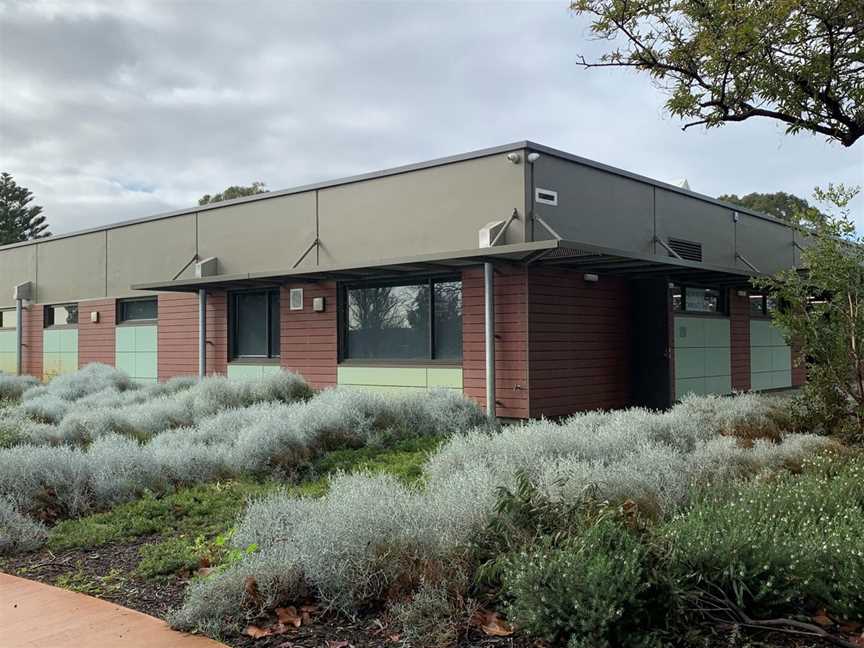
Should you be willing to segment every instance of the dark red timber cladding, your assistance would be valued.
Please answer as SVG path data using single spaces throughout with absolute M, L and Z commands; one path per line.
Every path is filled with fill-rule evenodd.
M 100 363 L 115 366 L 115 336 L 116 300 L 112 299 L 85 301 L 79 303 L 78 344 L 79 369 L 91 363 Z M 94 312 L 98 313 L 98 322 L 93 323 L 90 315 Z
M 601 276 L 598 282 L 585 282 L 582 273 L 563 270 L 532 270 L 529 275 L 529 349 L 531 416 L 559 416 L 582 410 L 622 408 L 630 404 L 631 394 L 632 335 L 632 302 L 630 285 L 623 279 Z
M 338 338 L 337 317 L 337 289 L 335 283 L 323 283 L 321 284 L 307 284 L 283 287 L 280 296 L 280 323 L 281 329 L 280 344 L 281 366 L 293 372 L 301 374 L 313 388 L 321 388 L 337 385 Z M 303 310 L 290 310 L 290 300 L 289 296 L 291 288 L 303 288 Z M 321 312 L 313 312 L 313 299 L 323 297 L 325 310 Z
M 162 381 L 181 375 L 198 375 L 198 295 L 194 293 L 165 293 L 158 296 L 158 378 Z M 224 374 L 227 370 L 227 302 L 225 294 L 221 292 L 208 293 L 207 304 L 207 374 Z
M 525 418 L 529 417 L 527 361 L 527 275 L 523 268 L 498 267 L 495 273 L 495 301 L 496 399 L 498 416 L 509 418 Z M 476 400 L 484 407 L 486 403 L 483 269 L 463 271 L 463 390 L 465 394 Z
M 750 331 L 750 322 L 749 299 L 746 293 L 741 297 L 736 289 L 729 289 L 729 300 L 731 360 L 731 383 L 734 391 L 748 391 L 751 387 Z
M 43 374 L 43 325 L 44 307 L 40 304 L 35 304 L 23 310 L 23 349 L 22 368 L 24 373 L 42 380 Z

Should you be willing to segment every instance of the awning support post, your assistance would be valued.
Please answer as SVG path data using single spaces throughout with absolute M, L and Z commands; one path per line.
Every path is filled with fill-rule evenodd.
M 199 310 L 198 316 L 199 324 L 199 341 L 198 339 L 199 354 L 198 373 L 199 381 L 205 378 L 207 369 L 206 362 L 206 310 L 207 294 L 206 289 L 199 289 L 198 294 L 199 298 L 198 302 Z
M 494 419 L 496 415 L 495 365 L 495 328 L 494 323 L 495 319 L 494 296 L 494 265 L 490 262 L 484 262 L 484 274 L 485 316 L 484 320 L 485 332 L 486 393 L 487 413 L 488 417 Z
M 16 299 L 16 371 L 19 376 L 23 375 L 23 301 L 20 297 Z

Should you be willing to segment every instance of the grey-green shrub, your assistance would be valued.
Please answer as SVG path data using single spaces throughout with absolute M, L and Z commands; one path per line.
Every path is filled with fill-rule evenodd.
M 696 590 L 703 588 L 716 596 L 718 587 L 737 605 L 755 617 L 793 614 L 824 609 L 841 618 L 858 619 L 864 614 L 864 457 L 847 460 L 821 455 L 805 462 L 805 472 L 744 485 L 731 492 L 711 493 L 681 513 L 659 530 L 658 535 L 667 548 L 675 575 L 684 585 Z
M 547 421 L 509 427 L 494 435 L 483 429 L 452 437 L 429 461 L 425 489 L 416 491 L 388 477 L 364 475 L 339 476 L 332 480 L 330 492 L 324 498 L 307 500 L 276 494 L 250 505 L 232 541 L 240 548 L 255 544 L 260 551 L 232 568 L 231 582 L 242 582 L 241 574 L 254 575 L 269 601 L 289 600 L 301 585 L 311 586 L 324 603 L 351 612 L 382 593 L 402 575 L 403 567 L 422 560 L 444 561 L 463 550 L 488 524 L 496 503 L 498 486 L 513 486 L 518 471 L 526 472 L 550 500 L 577 499 L 589 492 L 593 498 L 652 501 L 659 516 L 669 516 L 686 503 L 692 486 L 719 479 L 734 480 L 779 467 L 789 459 L 799 460 L 828 442 L 819 438 L 792 434 L 778 444 L 758 442 L 750 448 L 738 446 L 735 438 L 720 436 L 742 422 L 760 422 L 768 405 L 762 399 L 746 396 L 739 399 L 689 399 L 669 413 L 637 411 L 586 414 L 558 424 Z M 242 588 L 230 596 L 230 587 L 218 576 L 194 585 L 174 622 L 184 629 L 211 629 L 234 618 L 243 597 Z M 284 574 L 297 576 L 287 581 Z
M 48 532 L 44 525 L 20 513 L 12 503 L 4 498 L 0 498 L 0 555 L 17 553 L 35 549 L 42 545 L 47 539 Z
M 22 397 L 23 393 L 28 389 L 38 384 L 37 380 L 31 376 L 24 376 L 12 375 L 0 372 L 0 402 L 7 400 L 16 400 Z

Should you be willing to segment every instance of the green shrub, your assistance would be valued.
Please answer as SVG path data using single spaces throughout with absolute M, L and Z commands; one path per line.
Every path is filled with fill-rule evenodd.
M 754 617 L 779 615 L 806 610 L 825 609 L 836 616 L 859 619 L 864 613 L 864 457 L 847 458 L 823 455 L 805 461 L 802 475 L 785 475 L 770 480 L 743 485 L 733 494 L 707 496 L 659 530 L 659 537 L 668 546 L 671 575 L 702 598 L 725 598 Z
M 199 557 L 194 543 L 182 538 L 172 538 L 155 544 L 144 545 L 140 550 L 141 559 L 136 569 L 136 574 L 145 578 L 153 578 L 178 575 L 182 571 L 193 572 L 199 565 Z
M 666 599 L 651 582 L 646 549 L 637 536 L 619 522 L 607 515 L 575 536 L 558 543 L 548 537 L 511 556 L 504 566 L 502 577 L 503 592 L 510 602 L 507 609 L 509 618 L 530 634 L 554 641 L 569 640 L 572 647 L 643 646 L 655 645 L 649 621 L 653 616 L 648 603 L 661 604 Z

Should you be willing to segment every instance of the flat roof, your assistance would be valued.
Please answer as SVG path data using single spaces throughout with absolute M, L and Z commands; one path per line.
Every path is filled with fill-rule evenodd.
M 330 180 L 229 200 L 151 215 L 56 235 L 40 239 L 31 240 L 0 246 L 0 251 L 8 249 L 121 228 L 138 224 L 274 198 L 334 187 L 426 169 L 525 149 L 566 160 L 693 198 L 789 227 L 788 223 L 770 215 L 721 201 L 715 198 L 645 176 L 637 174 L 527 140 L 516 142 L 411 164 Z
M 316 282 L 330 280 L 366 280 L 399 275 L 455 272 L 487 261 L 498 262 L 527 263 L 541 262 L 573 267 L 583 272 L 597 271 L 612 275 L 621 274 L 660 273 L 674 275 L 686 274 L 690 277 L 738 285 L 759 274 L 748 269 L 722 267 L 671 257 L 667 258 L 604 247 L 574 241 L 553 239 L 544 241 L 510 244 L 492 247 L 378 260 L 372 263 L 319 266 L 250 273 L 241 273 L 197 278 L 135 284 L 130 287 L 134 290 L 192 292 L 205 288 L 236 288 L 266 284 Z

